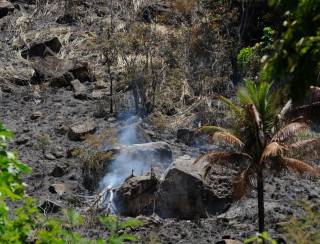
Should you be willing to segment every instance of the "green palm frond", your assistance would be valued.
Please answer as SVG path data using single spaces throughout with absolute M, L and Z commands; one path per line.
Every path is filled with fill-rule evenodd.
M 260 82 L 257 84 L 250 80 L 246 80 L 245 85 L 238 89 L 237 95 L 242 106 L 246 106 L 252 104 L 255 106 L 261 117 L 263 122 L 263 127 L 266 132 L 270 132 L 272 127 L 274 124 L 274 118 L 275 120 L 274 114 L 275 114 L 273 102 L 272 97 L 270 94 L 270 89 L 272 84 L 265 82 Z
M 220 95 L 220 99 L 228 108 L 235 116 L 235 117 L 239 119 L 243 119 L 245 117 L 245 113 L 243 109 L 239 106 L 237 105 L 229 99 L 225 97 L 221 96 Z

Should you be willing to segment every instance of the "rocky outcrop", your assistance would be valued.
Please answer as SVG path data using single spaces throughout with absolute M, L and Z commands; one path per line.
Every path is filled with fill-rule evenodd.
M 59 194 L 57 195 L 62 196 L 67 190 L 67 188 L 65 184 L 54 184 L 50 185 L 48 189 L 50 193 L 51 192 L 53 194 Z
M 115 194 L 114 202 L 117 202 L 116 208 L 118 214 L 126 216 L 151 215 L 153 211 L 154 201 L 154 193 L 156 192 L 157 188 L 159 182 L 156 177 L 150 176 L 138 176 L 136 177 L 132 177 L 128 179 L 124 182 L 120 188 L 116 189 Z
M 75 123 L 75 124 L 70 127 L 69 134 L 68 133 L 70 140 L 76 141 L 79 141 L 84 140 L 86 135 L 94 133 L 96 129 L 95 123 L 93 121 L 89 120 L 88 121 Z
M 221 176 L 217 173 L 207 180 L 204 176 L 205 172 L 204 165 L 206 165 L 205 161 L 195 165 L 194 158 L 187 156 L 183 156 L 174 161 L 162 176 L 160 182 L 153 170 L 149 176 L 130 177 L 116 190 L 115 197 L 116 208 L 119 214 L 127 216 L 136 216 L 142 214 L 151 214 L 154 212 L 163 218 L 168 218 L 191 219 L 205 217 L 222 213 L 228 209 L 231 203 L 231 177 L 225 176 Z
M 231 197 L 229 189 L 214 189 L 224 187 L 222 184 L 213 186 L 204 180 L 204 163 L 193 165 L 194 159 L 187 156 L 183 156 L 174 161 L 172 165 L 168 168 L 160 185 L 160 189 L 156 201 L 156 211 L 158 215 L 164 218 L 173 217 L 184 219 L 190 219 L 202 217 L 206 217 L 211 214 L 215 214 L 223 212 L 227 210 L 231 203 Z M 227 181 L 230 179 L 224 179 Z
M 35 42 L 29 44 L 29 48 L 24 49 L 21 53 L 21 56 L 25 59 L 31 59 L 35 57 L 38 57 L 43 58 L 47 56 L 53 56 L 60 52 L 62 45 L 57 37 L 53 37 L 53 38 L 43 40 Z
M 22 86 L 30 84 L 32 78 L 34 74 L 34 69 L 27 64 L 27 62 L 21 59 L 22 60 L 16 60 L 16 62 L 6 63 L 4 63 L 0 62 L 0 83 L 2 84 L 9 83 L 7 82 L 12 83 L 18 85 L 22 85 Z
M 72 81 L 71 80 L 71 84 L 74 91 L 74 97 L 78 99 L 86 99 L 87 97 L 86 91 L 86 87 L 77 79 Z
M 0 0 L 0 19 L 8 15 L 9 13 L 14 11 L 14 7 L 13 4 L 8 1 L 4 0 Z
M 94 78 L 91 72 L 87 63 L 74 60 L 59 59 L 53 56 L 37 59 L 32 64 L 33 69 L 34 67 L 35 73 L 32 79 L 34 83 L 49 82 L 51 86 L 55 87 L 59 87 L 70 86 L 72 81 L 76 79 L 82 82 L 90 81 L 88 82 L 94 81 Z

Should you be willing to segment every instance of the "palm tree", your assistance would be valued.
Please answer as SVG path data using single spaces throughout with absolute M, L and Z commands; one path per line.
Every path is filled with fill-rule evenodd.
M 201 131 L 210 132 L 212 135 L 212 141 L 230 146 L 229 150 L 208 153 L 198 158 L 195 163 L 204 158 L 208 163 L 206 166 L 206 177 L 210 172 L 212 166 L 224 162 L 231 162 L 235 160 L 245 160 L 249 162 L 248 166 L 234 180 L 233 196 L 237 201 L 244 196 L 248 191 L 254 187 L 252 183 L 255 179 L 258 193 L 258 210 L 259 232 L 264 232 L 264 178 L 263 174 L 265 169 L 274 169 L 278 170 L 287 169 L 300 173 L 307 173 L 317 176 L 319 175 L 319 170 L 307 163 L 289 156 L 290 152 L 295 149 L 313 145 L 318 140 L 314 139 L 296 141 L 295 135 L 300 132 L 308 129 L 307 124 L 300 119 L 283 126 L 282 118 L 289 106 L 288 103 L 284 108 L 276 117 L 276 115 L 270 91 L 271 84 L 263 82 L 256 84 L 251 81 L 246 81 L 245 86 L 239 89 L 237 95 L 240 102 L 239 106 L 234 103 L 225 97 L 220 98 L 229 108 L 233 112 L 235 120 L 233 129 L 228 129 L 212 126 L 207 126 L 200 129 Z

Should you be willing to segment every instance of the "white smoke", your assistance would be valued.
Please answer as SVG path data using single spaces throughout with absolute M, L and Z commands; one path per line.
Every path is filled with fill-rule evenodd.
M 139 160 L 132 158 L 132 155 L 128 154 L 122 154 L 120 149 L 120 152 L 115 159 L 108 168 L 108 173 L 105 175 L 100 183 L 102 189 L 108 186 L 117 187 L 121 185 L 125 180 L 127 178 L 133 174 L 136 175 L 142 175 L 149 171 L 150 171 L 150 166 L 144 160 L 140 159 Z M 130 145 L 138 143 L 137 134 L 137 127 L 139 123 L 134 123 L 129 126 L 125 127 L 121 132 L 118 140 L 121 145 Z

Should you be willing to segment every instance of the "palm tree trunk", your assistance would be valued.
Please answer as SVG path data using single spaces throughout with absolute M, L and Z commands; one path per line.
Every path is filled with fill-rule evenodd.
M 257 184 L 258 200 L 258 213 L 259 229 L 259 233 L 265 232 L 264 231 L 265 228 L 264 223 L 264 216 L 265 218 L 264 209 L 264 187 L 263 174 L 263 170 L 261 169 L 258 170 L 257 180 Z

